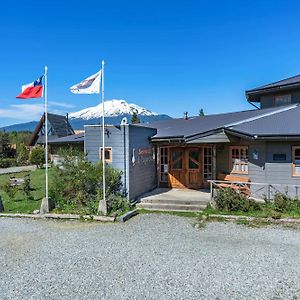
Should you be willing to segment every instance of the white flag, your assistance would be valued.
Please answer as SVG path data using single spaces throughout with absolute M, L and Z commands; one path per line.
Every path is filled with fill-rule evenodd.
M 77 94 L 98 94 L 101 92 L 100 91 L 101 71 L 100 69 L 100 71 L 93 75 L 89 77 L 77 84 L 76 84 L 69 88 L 71 92 Z

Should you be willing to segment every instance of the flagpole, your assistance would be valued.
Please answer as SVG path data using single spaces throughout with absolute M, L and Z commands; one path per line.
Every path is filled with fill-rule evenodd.
M 104 59 L 102 62 L 102 66 L 101 77 L 102 75 L 101 85 L 102 89 L 101 90 L 102 110 L 102 156 L 103 174 L 103 203 L 104 213 L 107 214 L 107 210 L 106 193 L 106 187 L 105 168 L 105 114 L 104 95 Z
M 44 72 L 45 80 L 44 96 L 45 104 L 45 163 L 46 167 L 45 174 L 45 196 L 47 201 L 48 199 L 48 69 L 46 65 L 45 67 L 45 74 Z

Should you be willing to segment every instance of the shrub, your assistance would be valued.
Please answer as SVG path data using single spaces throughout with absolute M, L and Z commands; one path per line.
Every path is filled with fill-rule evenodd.
M 43 165 L 45 162 L 45 153 L 44 148 L 40 147 L 32 149 L 30 156 L 30 163 L 37 166 L 39 168 L 43 167 Z
M 281 193 L 276 193 L 273 198 L 274 206 L 275 211 L 282 213 L 285 212 L 296 211 L 300 211 L 300 200 L 289 197 L 285 194 Z
M 81 155 L 74 157 L 68 155 L 63 158 L 61 167 L 54 167 L 55 169 L 50 192 L 50 196 L 54 199 L 57 208 L 62 209 L 72 207 L 79 210 L 87 210 L 91 213 L 96 213 L 97 211 L 99 200 L 103 198 L 102 181 L 102 163 L 93 164 L 89 162 Z M 106 194 L 109 199 L 110 195 L 119 193 L 121 188 L 121 174 L 122 173 L 108 166 L 106 168 Z
M 122 211 L 128 211 L 131 207 L 130 203 L 128 199 L 120 195 L 113 195 L 109 198 L 108 203 L 109 201 L 109 208 L 110 212 L 115 212 L 119 210 Z
M 219 189 L 215 198 L 216 208 L 220 210 L 229 211 L 241 211 L 245 212 L 252 211 L 256 211 L 261 210 L 261 205 L 253 200 L 251 199 L 247 199 L 246 197 L 230 188 L 227 188 L 223 189 Z
M 16 160 L 13 158 L 0 158 L 0 168 L 8 168 L 14 166 L 16 166 Z
M 31 182 L 30 175 L 26 175 L 24 178 L 24 182 L 22 186 L 22 191 L 25 196 L 27 200 L 33 199 L 33 197 L 31 193 L 32 189 L 31 186 Z
M 17 192 L 17 187 L 15 186 L 11 186 L 10 182 L 8 181 L 7 181 L 3 184 L 2 188 L 4 192 L 8 195 L 9 199 L 13 200 L 14 199 Z

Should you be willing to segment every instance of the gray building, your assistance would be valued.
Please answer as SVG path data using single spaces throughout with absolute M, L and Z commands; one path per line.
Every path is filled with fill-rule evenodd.
M 247 100 L 256 106 L 256 109 L 238 112 L 159 121 L 150 124 L 110 126 L 105 126 L 105 159 L 106 163 L 122 171 L 124 193 L 132 200 L 156 187 L 201 189 L 209 187 L 209 180 L 216 180 L 222 178 L 225 174 L 251 181 L 251 191 L 261 195 L 269 192 L 252 183 L 273 185 L 273 192 L 282 191 L 279 186 L 292 185 L 293 194 L 299 194 L 296 186 L 300 186 L 300 124 L 298 119 L 300 115 L 300 75 L 291 78 L 250 90 L 246 92 Z M 101 151 L 102 132 L 101 126 L 85 126 L 84 147 L 88 160 L 95 162 L 102 160 Z
M 134 125 L 122 125 L 118 126 L 108 125 L 105 128 L 105 160 L 107 164 L 123 172 L 122 177 L 124 193 L 128 196 L 129 199 L 134 199 L 140 195 L 156 187 L 157 183 L 156 178 L 156 165 L 155 148 L 150 142 L 150 138 L 156 134 L 156 129 Z M 85 129 L 84 149 L 88 160 L 92 162 L 97 162 L 102 160 L 102 127 L 99 125 L 87 125 Z

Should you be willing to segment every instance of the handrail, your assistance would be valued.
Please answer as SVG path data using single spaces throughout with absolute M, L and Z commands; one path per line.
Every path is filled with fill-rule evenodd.
M 249 193 L 251 194 L 247 196 L 257 199 L 271 199 L 274 193 L 282 193 L 289 194 L 298 199 L 299 194 L 300 190 L 300 185 L 289 184 L 277 183 L 270 183 L 246 182 L 235 181 L 215 180 L 207 180 L 210 184 L 210 194 L 211 204 L 213 204 L 215 195 L 214 194 L 214 189 L 222 189 L 226 188 L 219 185 L 222 184 L 228 184 L 228 188 L 234 188 L 234 184 L 239 192 L 244 192 L 240 189 L 248 187 Z M 263 193 L 265 187 L 266 189 L 265 193 Z M 254 187 L 258 187 L 255 189 Z

